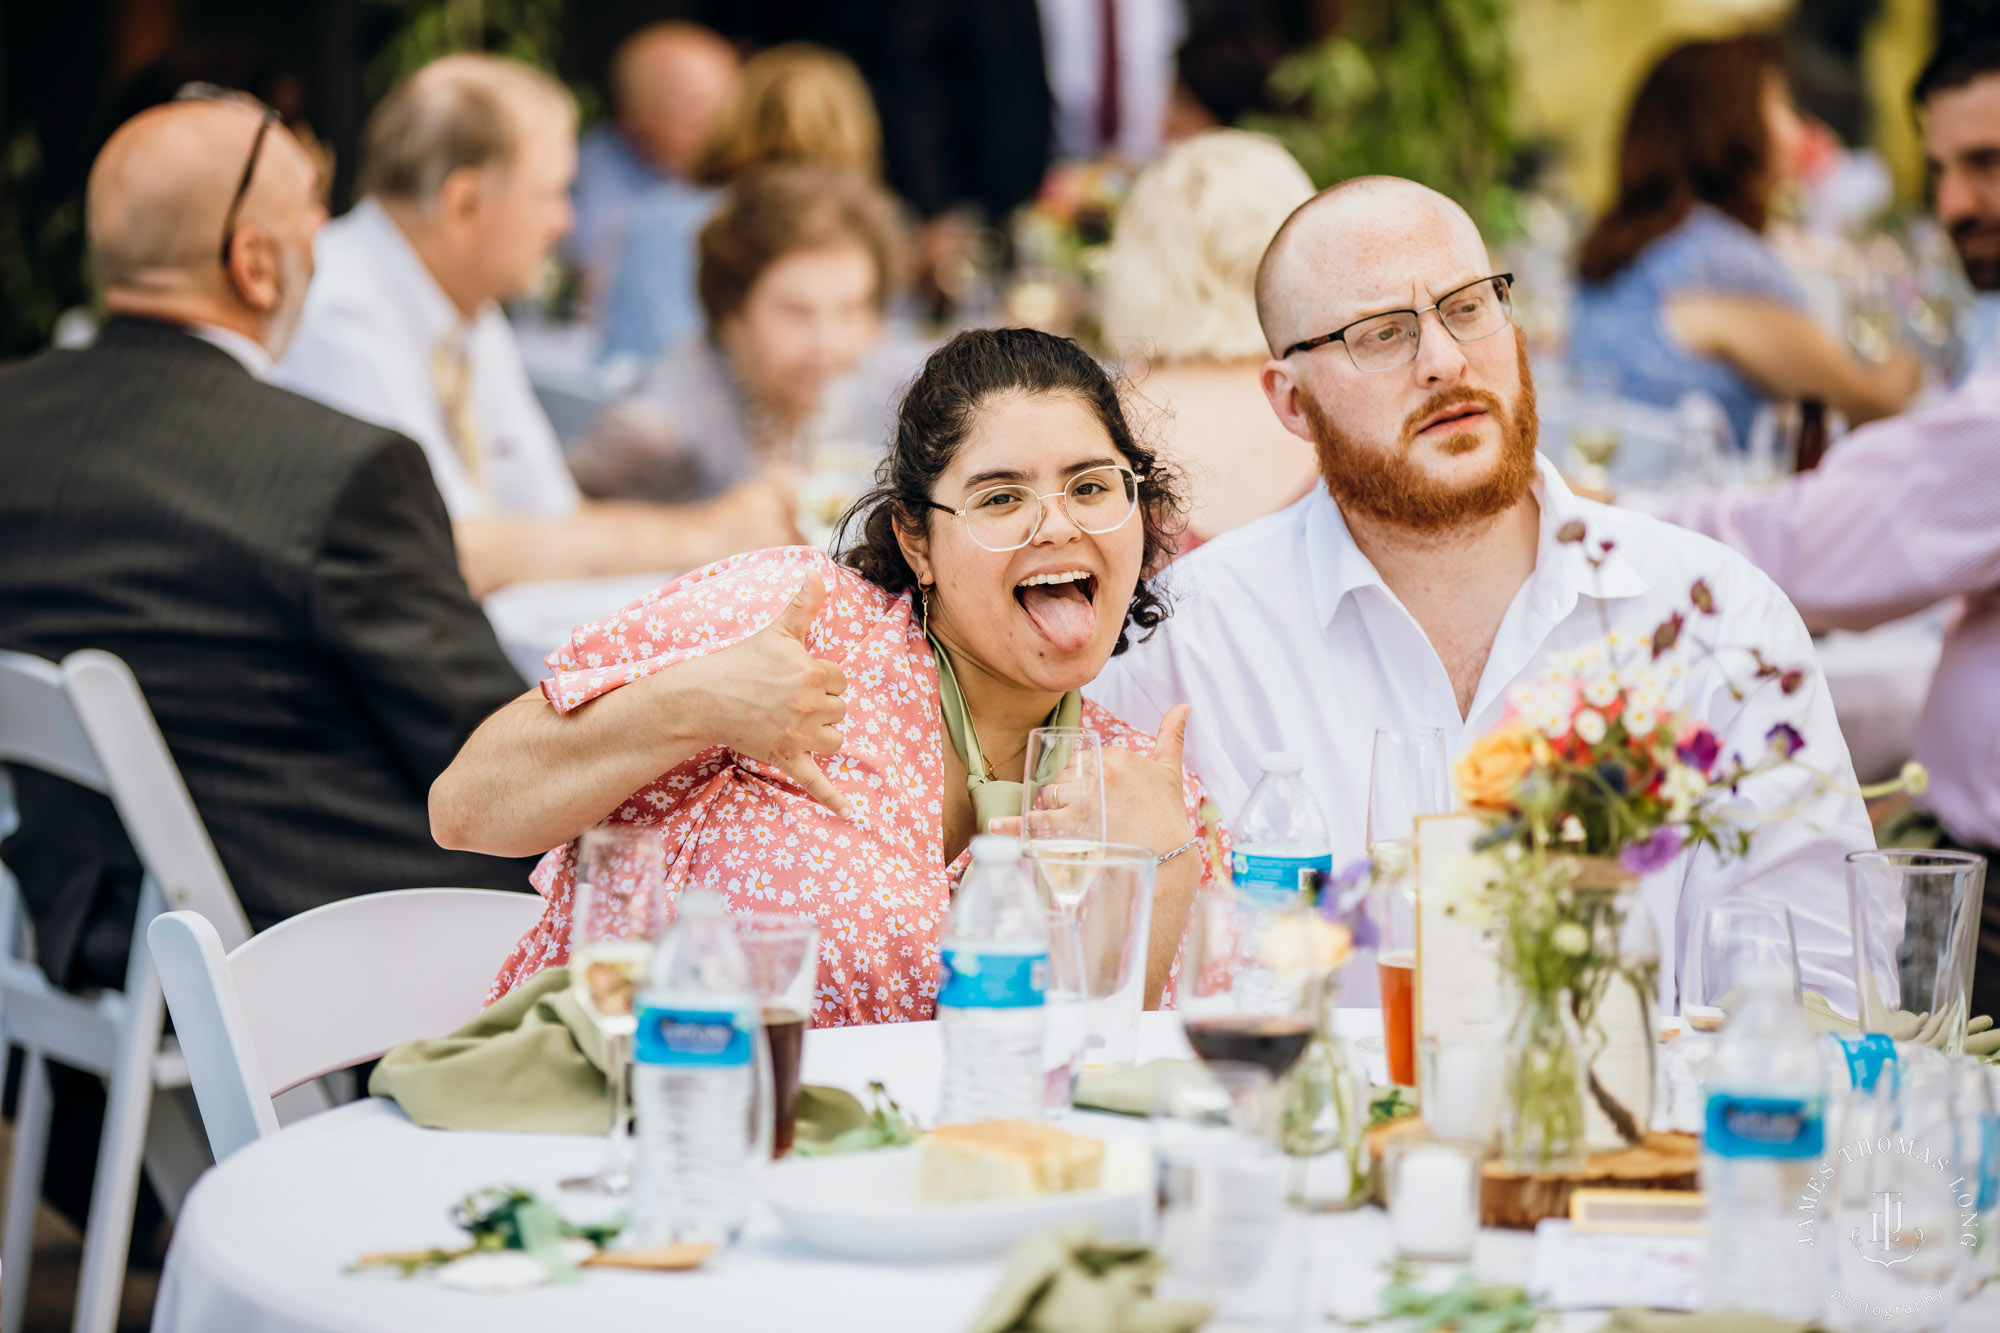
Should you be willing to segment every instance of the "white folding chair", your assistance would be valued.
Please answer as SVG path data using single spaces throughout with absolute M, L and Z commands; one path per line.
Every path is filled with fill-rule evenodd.
M 319 1076 L 380 1056 L 403 1041 L 444 1035 L 477 1014 L 503 958 L 541 916 L 545 904 L 537 894 L 461 888 L 430 888 L 382 892 L 326 904 L 280 923 L 226 953 L 220 933 L 199 913 L 173 910 L 153 918 L 147 935 L 216 1161 L 279 1128 L 272 1097 Z
M 8 1280 L 0 1294 L 0 1333 L 19 1333 L 24 1310 L 51 1109 L 45 1057 L 101 1076 L 108 1083 L 108 1098 L 86 1231 L 73 1327 L 76 1333 L 110 1333 L 117 1319 L 133 1211 L 155 1090 L 186 1087 L 188 1072 L 173 1039 L 162 1040 L 162 996 L 150 954 L 139 942 L 146 925 L 169 905 L 204 915 L 221 937 L 236 943 L 250 936 L 247 920 L 133 676 L 121 659 L 101 651 L 84 649 L 57 665 L 32 656 L 0 650 L 0 760 L 46 771 L 110 797 L 145 871 L 124 990 L 74 996 L 51 984 L 32 959 L 25 919 L 11 875 L 0 878 L 0 977 L 0 1042 L 22 1048 L 24 1064 L 0 1254 Z

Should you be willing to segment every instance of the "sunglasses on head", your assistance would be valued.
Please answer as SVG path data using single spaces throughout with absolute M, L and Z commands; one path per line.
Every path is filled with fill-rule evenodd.
M 272 107 L 250 94 L 205 82 L 191 82 L 178 89 L 173 100 L 177 102 L 194 101 L 238 104 L 260 111 L 262 117 L 252 141 L 246 162 L 224 218 L 219 253 L 220 264 L 227 269 L 231 252 L 236 218 L 252 181 L 265 139 L 271 126 L 281 120 L 280 114 Z

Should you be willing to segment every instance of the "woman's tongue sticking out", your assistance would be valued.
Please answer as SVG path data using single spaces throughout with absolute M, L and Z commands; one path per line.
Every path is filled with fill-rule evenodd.
M 1031 584 L 1017 588 L 1015 595 L 1035 629 L 1058 650 L 1065 653 L 1080 653 L 1092 643 L 1097 629 L 1097 612 L 1093 596 L 1096 582 L 1093 577 L 1057 583 Z

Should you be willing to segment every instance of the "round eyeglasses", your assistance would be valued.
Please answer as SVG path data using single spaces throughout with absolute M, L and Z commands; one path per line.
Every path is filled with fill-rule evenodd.
M 927 500 L 932 507 L 960 518 L 972 540 L 982 548 L 999 554 L 1015 550 L 1032 543 L 1044 520 L 1046 500 L 1058 499 L 1067 517 L 1081 531 L 1095 535 L 1117 530 L 1136 512 L 1139 476 L 1125 467 L 1104 466 L 1077 473 L 1058 492 L 1039 494 L 1024 485 L 999 485 L 972 493 L 961 509 Z
M 1327 334 L 1292 344 L 1281 355 L 1308 352 L 1335 341 L 1343 344 L 1355 369 L 1367 373 L 1379 373 L 1405 366 L 1417 357 L 1421 334 L 1421 315 L 1435 310 L 1443 327 L 1458 343 L 1473 342 L 1491 336 L 1511 324 L 1510 273 L 1477 280 L 1446 294 L 1425 311 L 1399 310 L 1368 316 Z

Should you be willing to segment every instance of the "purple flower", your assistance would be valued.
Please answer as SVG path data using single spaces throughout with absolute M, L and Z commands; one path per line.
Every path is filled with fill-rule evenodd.
M 1677 757 L 1685 764 L 1705 774 L 1712 769 L 1720 753 L 1720 743 L 1712 731 L 1703 726 L 1682 738 L 1676 748 Z
M 1788 723 L 1779 723 L 1767 733 L 1766 739 L 1772 750 L 1782 758 L 1789 758 L 1794 756 L 1805 747 L 1805 740 L 1798 730 Z
M 1634 874 L 1644 875 L 1663 869 L 1670 864 L 1683 848 L 1682 835 L 1674 827 L 1662 825 L 1642 842 L 1629 844 L 1621 850 L 1618 859 L 1621 866 Z

